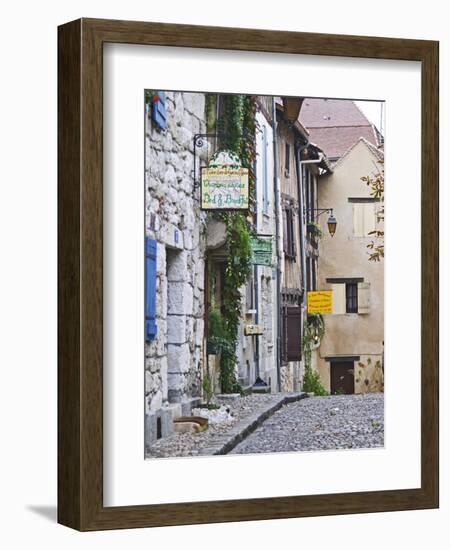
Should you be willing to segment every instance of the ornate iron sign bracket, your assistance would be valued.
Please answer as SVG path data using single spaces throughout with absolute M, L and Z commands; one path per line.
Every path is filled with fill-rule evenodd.
M 193 136 L 193 144 L 194 166 L 192 173 L 194 185 L 194 192 L 200 185 L 200 166 L 197 166 L 197 158 L 199 158 L 199 154 L 198 150 L 204 147 L 205 143 L 208 139 L 215 140 L 217 145 L 219 139 L 222 138 L 235 137 L 235 134 L 227 133 L 198 133 Z M 240 137 L 245 138 L 249 136 L 248 132 L 244 130 Z

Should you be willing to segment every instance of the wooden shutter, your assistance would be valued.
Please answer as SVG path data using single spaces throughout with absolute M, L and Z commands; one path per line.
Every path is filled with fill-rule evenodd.
M 161 129 L 165 129 L 167 127 L 166 104 L 166 94 L 163 90 L 158 92 L 159 97 L 158 101 L 153 102 L 152 109 L 152 119 Z
M 355 202 L 353 205 L 354 236 L 359 237 L 364 237 L 368 236 L 370 232 L 374 230 L 376 226 L 376 206 L 374 202 Z
M 359 237 L 365 236 L 364 229 L 364 203 L 353 203 L 353 216 L 354 232 L 354 236 Z
M 294 210 L 291 210 L 290 221 L 291 241 L 291 252 L 292 258 L 296 259 L 296 248 L 295 227 L 295 214 Z
M 370 313 L 370 283 L 366 282 L 359 282 L 358 285 L 358 314 L 366 314 Z
M 302 308 L 299 306 L 287 306 L 284 308 L 285 314 L 285 325 L 286 329 L 285 336 L 285 342 L 286 346 L 285 353 L 285 359 L 288 361 L 300 361 L 302 357 L 302 331 L 303 327 L 302 320 Z
M 332 284 L 332 296 L 333 314 L 342 314 L 346 313 L 346 285 L 342 283 L 338 283 L 336 284 Z
M 289 250 L 288 247 L 288 217 L 287 212 L 285 208 L 284 207 L 282 211 L 283 231 L 283 252 L 287 255 Z
M 153 340 L 157 333 L 156 316 L 156 264 L 157 244 L 155 240 L 146 237 L 145 248 L 146 248 L 145 269 L 145 334 L 146 340 Z
M 376 218 L 375 203 L 372 202 L 364 204 L 364 235 L 367 236 L 371 232 L 375 230 L 376 224 Z

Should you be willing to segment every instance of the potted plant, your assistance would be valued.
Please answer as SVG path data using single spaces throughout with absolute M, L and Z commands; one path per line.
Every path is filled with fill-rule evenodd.
M 317 239 L 321 238 L 323 234 L 321 228 L 316 221 L 309 221 L 307 224 L 307 232 L 312 236 Z

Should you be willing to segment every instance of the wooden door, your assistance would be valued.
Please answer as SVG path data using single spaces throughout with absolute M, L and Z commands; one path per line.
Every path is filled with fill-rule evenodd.
M 339 394 L 354 394 L 354 362 L 350 361 L 344 362 L 332 362 L 330 366 L 330 389 L 332 395 Z
M 302 358 L 302 332 L 303 328 L 302 315 L 302 308 L 299 306 L 286 306 L 283 308 L 284 324 L 284 343 L 283 358 L 286 362 L 295 361 L 300 361 Z

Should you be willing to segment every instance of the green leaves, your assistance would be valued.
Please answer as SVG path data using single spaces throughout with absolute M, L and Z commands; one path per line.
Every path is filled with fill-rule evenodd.
M 244 212 L 222 212 L 217 215 L 226 225 L 226 237 L 227 259 L 221 303 L 221 309 L 228 346 L 222 348 L 220 362 L 220 381 L 222 390 L 225 394 L 241 390 L 237 382 L 235 373 L 237 360 L 236 351 L 239 325 L 242 317 L 242 301 L 240 289 L 247 281 L 251 273 L 252 266 L 250 237 L 252 233 L 251 221 Z M 218 120 L 218 132 L 221 136 L 220 149 L 230 151 L 238 156 L 243 167 L 249 169 L 249 181 L 250 211 L 254 210 L 254 194 L 255 184 L 254 163 L 256 156 L 255 134 L 256 130 L 256 101 L 253 96 L 231 95 L 220 96 L 220 116 Z
M 321 382 L 319 372 L 314 370 L 311 365 L 311 359 L 313 347 L 323 336 L 325 332 L 325 324 L 323 316 L 319 313 L 314 314 L 309 314 L 304 328 L 303 341 L 303 352 L 305 368 L 302 391 L 321 396 L 328 395 L 328 393 Z
M 366 176 L 359 178 L 371 188 L 371 196 L 382 203 L 382 204 L 376 214 L 378 222 L 384 222 L 384 161 L 379 161 L 381 168 L 375 176 Z M 374 240 L 366 246 L 369 250 L 369 261 L 379 262 L 384 256 L 384 230 L 378 229 L 370 232 L 369 235 L 374 235 Z

